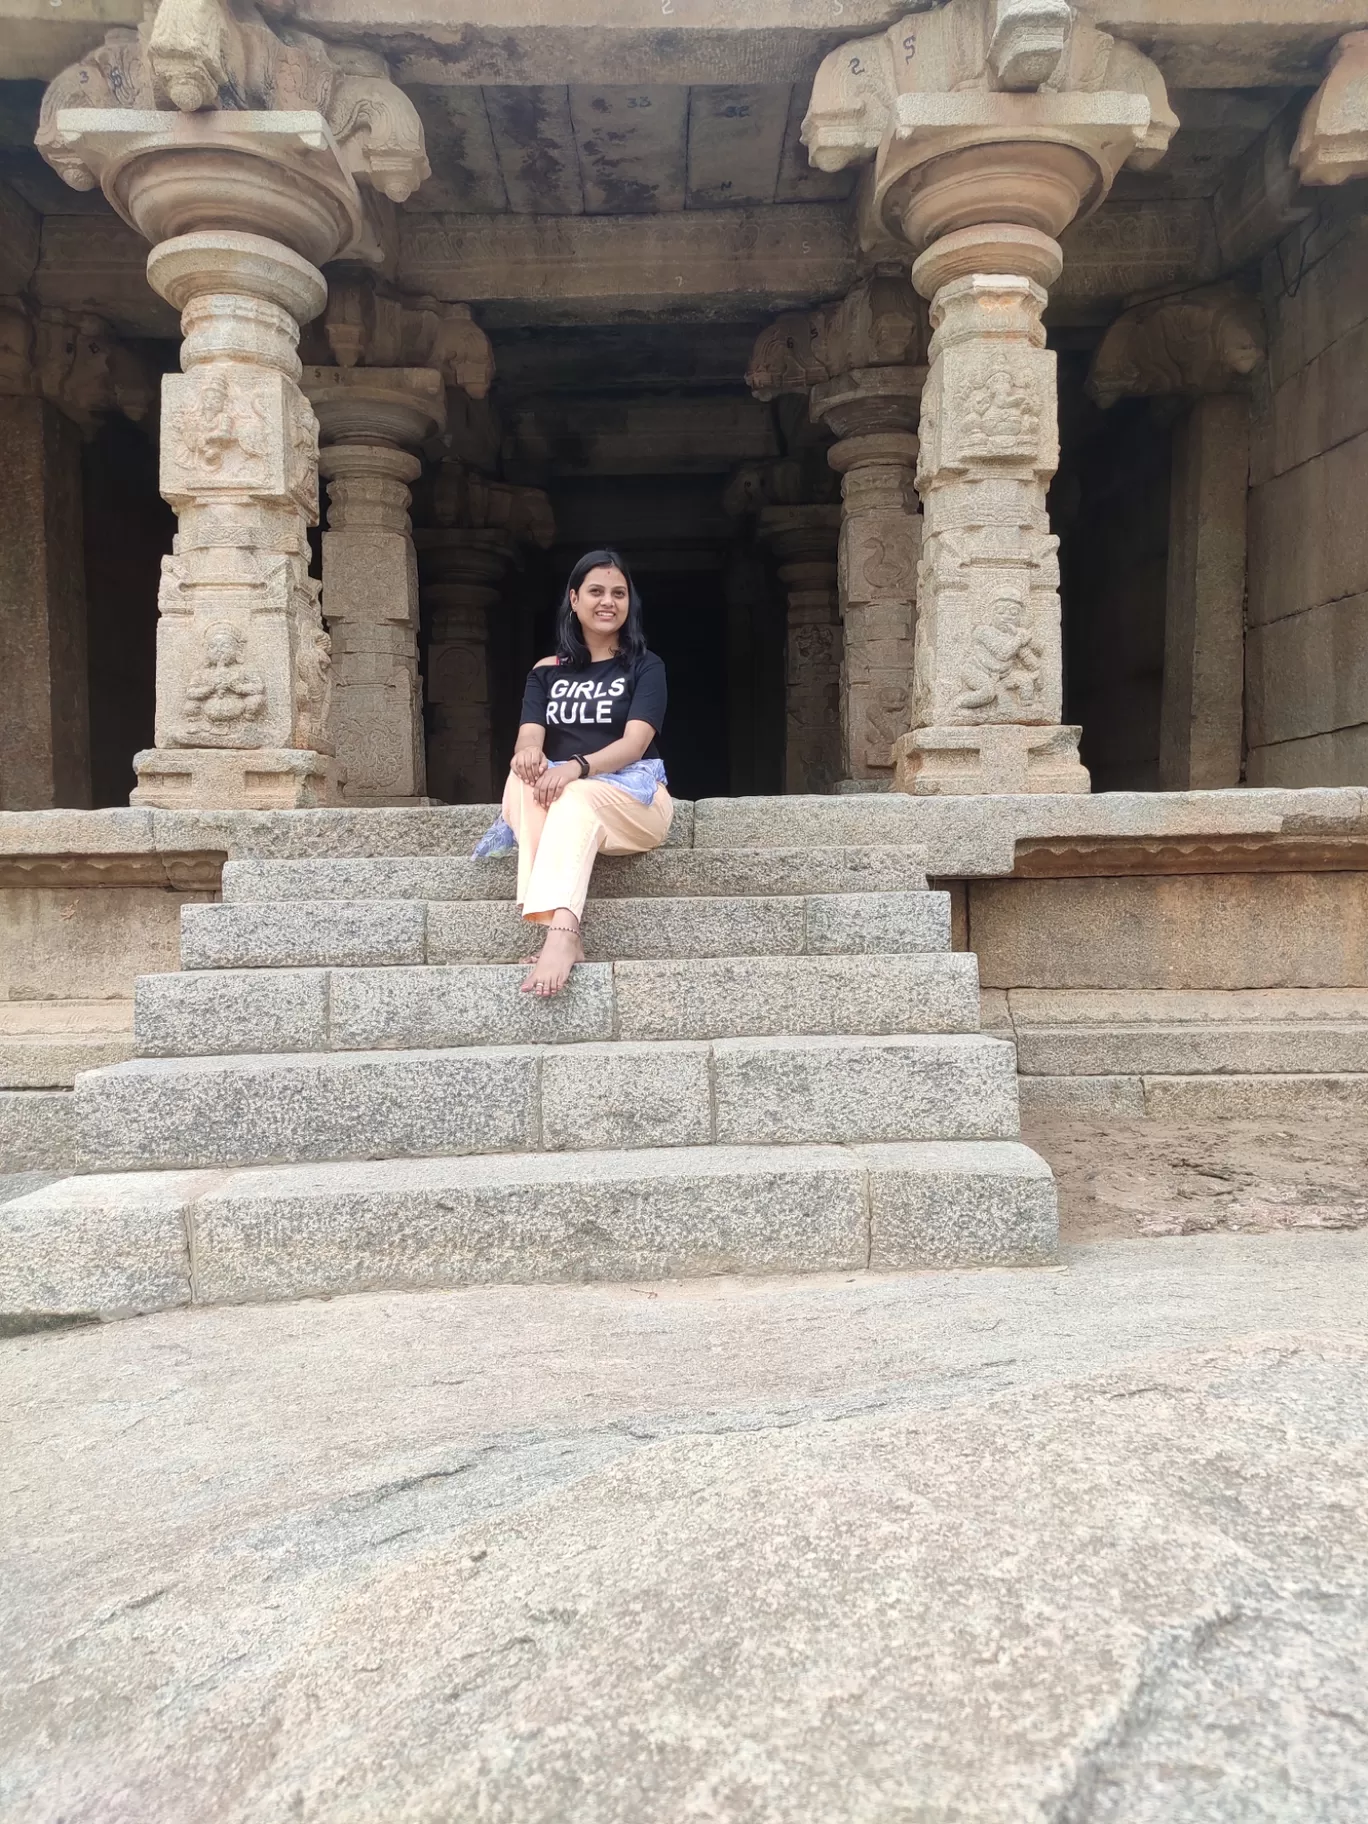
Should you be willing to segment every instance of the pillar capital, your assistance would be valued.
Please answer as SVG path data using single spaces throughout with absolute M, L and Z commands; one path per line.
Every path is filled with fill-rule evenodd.
M 378 55 L 329 47 L 302 34 L 286 44 L 259 16 L 241 17 L 223 0 L 160 0 L 137 29 L 117 27 L 94 52 L 56 77 L 45 92 L 35 144 L 64 181 L 83 191 L 99 186 L 118 214 L 153 243 L 204 229 L 237 229 L 276 238 L 315 265 L 353 248 L 365 257 L 378 257 L 377 223 L 367 221 L 359 185 L 394 203 L 405 200 L 429 173 L 419 118 Z M 234 99 L 231 108 L 217 105 L 224 94 Z
M 1266 329 L 1259 301 L 1232 285 L 1223 284 L 1135 307 L 1119 316 L 1107 331 L 1093 359 L 1086 390 L 1104 410 L 1124 396 L 1200 396 L 1242 391 L 1266 357 Z
M 1368 30 L 1348 33 L 1336 44 L 1325 79 L 1305 110 L 1292 158 L 1304 184 L 1333 185 L 1368 175 Z
M 319 421 L 321 443 L 325 450 L 332 445 L 388 445 L 397 450 L 418 451 L 446 425 L 445 390 L 440 372 L 427 368 L 354 368 L 310 366 L 303 370 L 302 386 Z M 414 479 L 420 466 L 414 465 Z
M 1177 126 L 1158 68 L 1136 47 L 1101 30 L 1066 0 L 952 0 L 934 12 L 906 17 L 880 35 L 849 43 L 830 53 L 819 69 L 801 135 L 814 165 L 828 172 L 873 160 L 860 223 L 862 242 L 870 252 L 905 244 L 918 252 L 942 236 L 984 222 L 1018 223 L 1054 239 L 1075 216 L 1100 204 L 1123 165 L 1146 168 L 1162 157 Z

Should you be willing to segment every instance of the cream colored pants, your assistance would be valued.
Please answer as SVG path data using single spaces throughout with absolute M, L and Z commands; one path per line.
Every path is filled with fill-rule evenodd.
M 519 839 L 517 901 L 526 920 L 548 924 L 557 908 L 565 907 L 578 918 L 582 915 L 594 862 L 599 852 L 615 855 L 647 852 L 663 844 L 672 820 L 673 803 L 664 786 L 658 788 L 650 805 L 643 805 L 619 787 L 593 779 L 576 780 L 567 786 L 549 811 L 537 804 L 532 789 L 510 773 L 503 796 L 502 815 Z

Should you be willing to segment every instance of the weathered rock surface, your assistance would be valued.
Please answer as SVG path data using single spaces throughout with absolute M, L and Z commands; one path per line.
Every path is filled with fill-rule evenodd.
M 1103 1244 L 1071 1252 L 1063 1271 L 548 1289 L 505 1288 L 182 1313 L 12 1341 L 0 1350 L 6 1396 L 0 1812 L 17 1821 L 364 1819 L 867 1821 L 1089 1824 L 1349 1824 L 1368 1807 L 1363 1659 L 1368 1646 L 1368 1240 L 1357 1234 Z

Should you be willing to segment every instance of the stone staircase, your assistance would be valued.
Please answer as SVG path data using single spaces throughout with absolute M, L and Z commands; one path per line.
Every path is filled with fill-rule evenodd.
M 765 848 L 671 846 L 647 856 L 601 861 L 585 923 L 587 961 L 553 1002 L 520 994 L 529 935 L 513 909 L 514 863 L 437 856 L 229 861 L 220 903 L 182 909 L 182 972 L 139 979 L 135 1059 L 78 1076 L 73 1099 L 82 1173 L 0 1206 L 0 1309 L 10 1320 L 493 1280 L 544 1281 L 1042 1262 L 1054 1254 L 1057 1210 L 1049 1168 L 1019 1141 L 1015 1048 L 980 1032 L 976 959 L 950 950 L 948 895 L 927 890 L 923 851 L 905 846 L 827 846 L 840 824 L 818 825 L 815 840 Z

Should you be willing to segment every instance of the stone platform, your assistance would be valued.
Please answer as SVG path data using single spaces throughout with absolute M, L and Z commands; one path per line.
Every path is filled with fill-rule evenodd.
M 949 892 L 952 946 L 979 956 L 984 1031 L 1019 1044 L 1024 1094 L 1035 1109 L 1176 1107 L 1253 1118 L 1368 1096 L 1368 790 L 1351 788 L 919 800 L 897 793 L 714 800 L 679 807 L 668 851 L 646 870 L 676 904 L 663 948 L 649 952 L 649 924 L 630 899 L 602 898 L 588 941 L 603 958 L 664 960 L 677 936 L 692 957 L 796 954 L 804 947 L 802 893 L 759 892 L 728 855 L 758 852 L 762 881 L 794 880 L 814 850 L 894 851 L 885 873 L 869 859 L 859 889 L 896 893 L 906 882 L 895 852 L 918 846 L 933 883 Z M 78 1158 L 71 1089 L 79 1070 L 132 1057 L 134 979 L 179 967 L 182 909 L 220 900 L 228 861 L 237 872 L 239 903 L 186 920 L 187 961 L 226 968 L 264 959 L 250 901 L 253 864 L 270 864 L 275 893 L 288 897 L 302 865 L 311 895 L 334 883 L 326 905 L 270 915 L 276 963 L 288 958 L 290 918 L 334 935 L 326 955 L 362 963 L 359 930 L 443 965 L 520 955 L 523 941 L 506 905 L 461 899 L 465 860 L 492 806 L 231 814 L 126 810 L 8 814 L 0 820 L 0 1172 L 71 1170 Z M 400 890 L 406 905 L 348 910 L 341 900 L 374 901 Z M 810 905 L 841 886 L 808 875 Z M 612 868 L 601 870 L 600 890 L 611 893 Z

